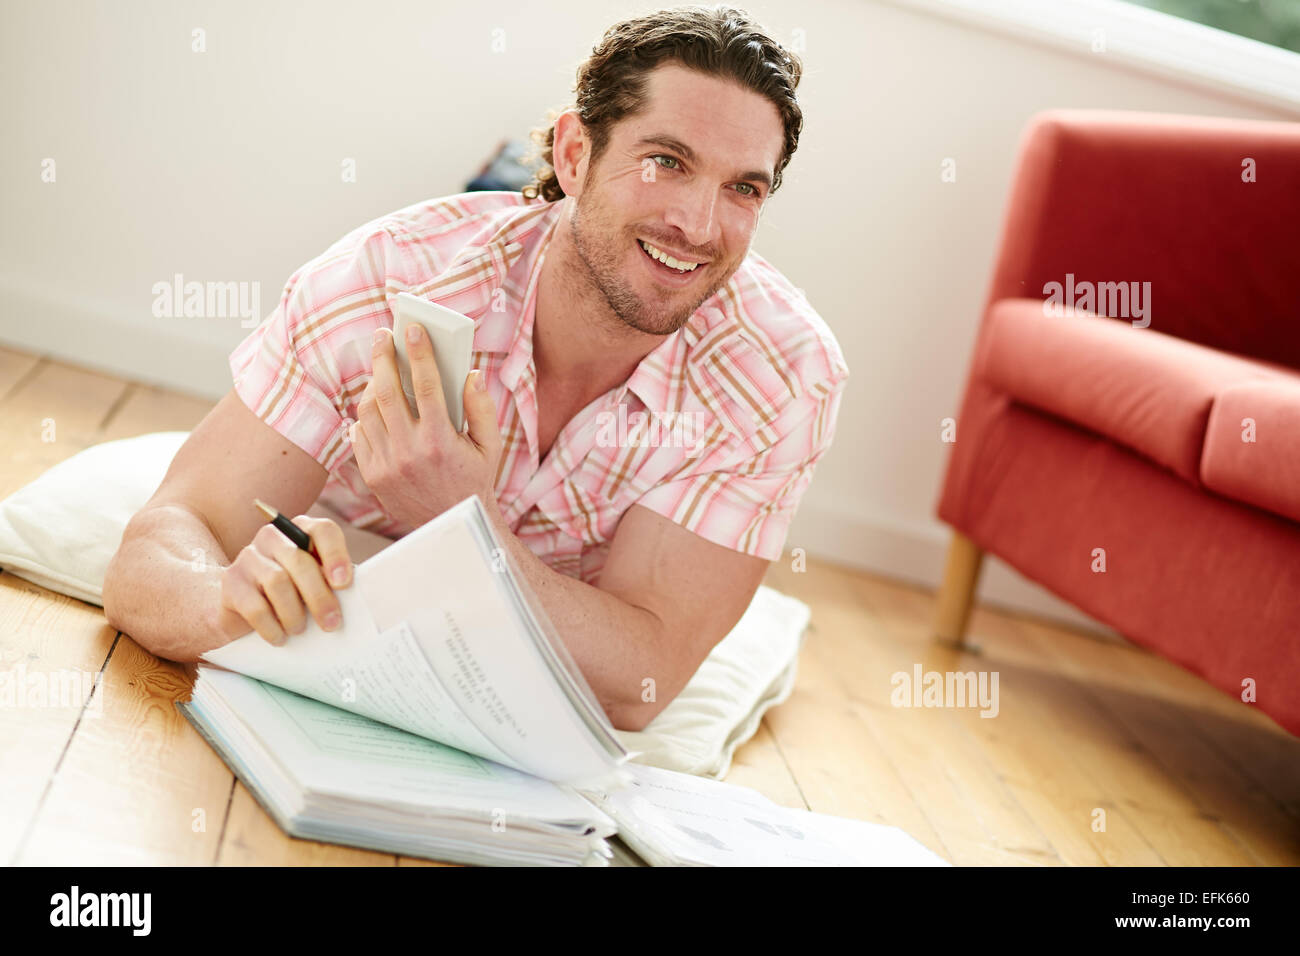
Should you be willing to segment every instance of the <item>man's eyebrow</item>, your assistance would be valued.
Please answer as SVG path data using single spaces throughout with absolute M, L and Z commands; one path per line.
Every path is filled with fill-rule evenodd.
M 684 156 L 688 162 L 695 163 L 697 156 L 690 147 L 678 140 L 668 135 L 660 134 L 652 134 L 637 141 L 633 146 L 657 146 L 677 152 Z M 759 170 L 741 172 L 736 178 L 744 180 L 752 180 L 762 183 L 767 191 L 771 191 L 772 177 L 770 173 Z

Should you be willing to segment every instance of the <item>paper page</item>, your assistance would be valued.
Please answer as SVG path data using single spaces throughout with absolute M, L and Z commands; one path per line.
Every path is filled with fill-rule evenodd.
M 309 620 L 306 631 L 276 648 L 252 633 L 203 656 L 212 663 L 549 779 L 602 787 L 617 779 L 616 765 L 626 754 L 611 755 L 577 711 L 502 592 L 501 571 L 482 553 L 469 524 L 478 515 L 470 498 L 357 566 L 353 586 L 337 592 L 344 620 L 343 630 L 328 633 Z
M 513 759 L 493 744 L 457 705 L 434 672 L 408 623 L 400 620 L 383 633 L 376 633 L 364 599 L 355 586 L 338 592 L 345 626 L 341 631 L 328 632 L 311 623 L 303 634 L 293 635 L 284 647 L 276 647 L 251 634 L 203 656 L 212 663 L 328 704 L 514 767 Z
M 521 619 L 525 620 L 546 666 L 550 669 L 560 688 L 577 712 L 580 718 L 605 752 L 621 761 L 627 759 L 628 754 L 599 702 L 546 613 L 538 597 L 497 538 L 495 531 L 485 519 L 471 526 L 471 531 L 481 539 L 480 546 L 484 553 L 496 556 L 494 570 L 501 570 L 503 577 L 500 588 Z M 482 512 L 482 506 L 475 497 L 476 512 Z
M 643 855 L 660 858 L 653 862 L 719 866 L 928 866 L 948 864 L 898 828 L 780 807 L 754 790 L 696 776 L 644 766 L 627 767 L 635 783 L 627 790 L 594 796 L 595 801 L 618 822 L 621 837 Z
M 919 867 L 924 866 L 944 867 L 952 865 L 898 827 L 810 812 L 806 810 L 788 810 L 787 825 L 803 830 L 818 839 L 861 861 L 862 865 Z
M 381 630 L 407 619 L 431 665 L 464 713 L 515 765 L 546 779 L 575 782 L 608 779 L 616 762 L 582 721 L 502 591 L 505 565 L 501 556 L 483 555 L 471 526 L 480 514 L 472 497 L 394 544 L 358 569 L 358 584 Z

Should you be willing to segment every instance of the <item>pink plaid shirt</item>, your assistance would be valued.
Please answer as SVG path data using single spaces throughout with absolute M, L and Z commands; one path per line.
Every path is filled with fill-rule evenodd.
M 540 461 L 532 334 L 539 271 L 563 202 L 528 201 L 515 192 L 473 192 L 420 203 L 360 226 L 290 276 L 278 307 L 230 355 L 235 391 L 255 414 L 323 465 L 330 473 L 320 498 L 354 525 L 396 538 L 409 531 L 388 515 L 362 479 L 347 436 L 371 373 L 371 339 L 375 328 L 393 326 L 391 307 L 397 294 L 408 291 L 475 319 L 473 366 L 484 370 L 504 440 L 494 493 L 513 532 L 540 558 L 558 572 L 595 584 L 622 514 L 636 503 L 719 545 L 768 559 L 780 557 L 790 520 L 821 456 L 831 443 L 847 368 L 833 334 L 796 288 L 752 250 L 728 283 L 643 359 L 626 382 L 590 404 L 561 429 L 544 461 Z

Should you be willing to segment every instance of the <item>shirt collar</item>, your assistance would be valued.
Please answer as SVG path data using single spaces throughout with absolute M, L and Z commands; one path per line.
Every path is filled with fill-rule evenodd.
M 479 352 L 513 355 L 525 341 L 531 346 L 532 315 L 523 312 L 530 292 L 535 287 L 546 250 L 558 221 L 562 202 L 554 202 L 544 206 L 528 205 L 512 211 L 509 219 L 484 241 L 473 244 L 458 256 L 451 269 L 459 268 L 478 280 L 474 287 L 477 297 L 476 306 L 464 312 L 477 322 L 473 348 Z

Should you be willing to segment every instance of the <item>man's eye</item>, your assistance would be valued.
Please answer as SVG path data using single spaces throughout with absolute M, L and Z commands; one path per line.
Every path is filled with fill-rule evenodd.
M 750 184 L 746 183 L 740 183 L 736 185 L 738 189 L 749 190 L 741 194 L 748 196 L 758 196 L 758 190 Z
M 669 169 L 678 168 L 675 166 L 666 166 L 665 161 L 675 164 L 678 162 L 676 158 L 664 155 L 657 155 L 659 156 L 652 157 L 657 161 L 659 165 Z

